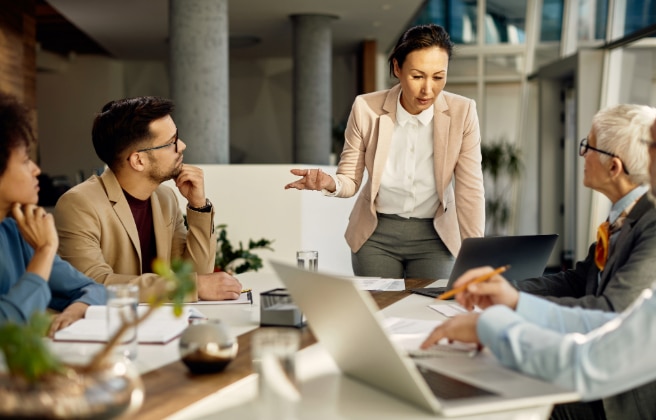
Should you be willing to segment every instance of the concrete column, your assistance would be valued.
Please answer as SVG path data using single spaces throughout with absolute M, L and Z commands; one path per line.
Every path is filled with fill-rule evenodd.
M 324 15 L 300 14 L 290 16 L 293 23 L 293 54 L 294 66 L 293 77 L 294 163 L 320 164 L 325 165 L 329 164 L 332 138 L 331 134 L 332 108 L 332 43 L 331 22 L 336 16 Z
M 229 96 L 228 67 L 229 53 L 228 18 L 228 0 L 169 0 L 169 23 L 170 45 L 169 66 L 170 72 L 171 94 L 176 106 L 173 117 L 179 129 L 180 137 L 187 145 L 185 153 L 185 161 L 191 163 L 229 163 Z

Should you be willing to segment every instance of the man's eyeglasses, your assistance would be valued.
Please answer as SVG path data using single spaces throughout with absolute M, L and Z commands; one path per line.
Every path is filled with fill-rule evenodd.
M 584 156 L 588 150 L 592 150 L 602 154 L 617 158 L 622 162 L 623 171 L 628 175 L 630 175 L 624 163 L 619 156 L 609 152 L 593 147 L 588 144 L 588 138 L 586 137 L 581 140 L 579 148 L 579 155 Z
M 176 154 L 178 151 L 178 142 L 179 138 L 178 135 L 178 131 L 176 130 L 175 136 L 175 140 L 172 142 L 163 145 L 152 147 L 137 150 L 136 152 L 142 152 L 156 150 L 161 149 L 174 145 Z

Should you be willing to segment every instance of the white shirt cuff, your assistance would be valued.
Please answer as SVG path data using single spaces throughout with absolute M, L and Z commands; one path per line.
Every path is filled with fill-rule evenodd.
M 335 176 L 337 175 L 330 174 L 326 174 L 328 175 L 332 178 L 335 184 L 336 188 L 334 192 L 331 192 L 325 189 L 322 189 L 321 192 L 322 192 L 324 196 L 333 197 L 337 196 L 341 190 L 342 186 L 342 184 L 340 180 Z

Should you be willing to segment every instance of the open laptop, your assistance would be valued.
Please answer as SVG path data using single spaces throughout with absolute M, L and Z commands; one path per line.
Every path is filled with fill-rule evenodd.
M 437 297 L 444 292 L 451 289 L 453 284 L 463 273 L 472 268 L 489 265 L 495 268 L 501 266 L 510 265 L 510 268 L 502 275 L 509 280 L 516 281 L 534 277 L 542 276 L 547 263 L 558 237 L 557 233 L 544 235 L 501 236 L 470 238 L 463 240 L 462 245 L 455 262 L 446 287 L 431 287 L 411 289 L 412 292 L 433 297 Z
M 377 388 L 431 412 L 449 416 L 456 416 L 558 403 L 578 400 L 577 393 L 559 388 L 551 384 L 503 368 L 490 353 L 484 352 L 472 358 L 458 352 L 445 352 L 444 357 L 412 359 L 389 338 L 381 323 L 382 318 L 372 297 L 368 292 L 360 291 L 352 280 L 321 273 L 305 271 L 289 265 L 272 261 L 272 266 L 298 306 L 307 318 L 310 327 L 319 341 L 330 354 L 344 374 Z M 433 392 L 436 387 L 443 390 Z

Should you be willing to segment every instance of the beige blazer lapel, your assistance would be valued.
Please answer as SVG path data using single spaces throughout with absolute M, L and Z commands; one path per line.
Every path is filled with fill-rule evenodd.
M 139 237 L 135 222 L 127 200 L 124 195 L 123 191 L 114 174 L 110 169 L 106 169 L 100 177 L 107 193 L 108 198 L 112 204 L 112 207 L 128 235 L 133 247 L 139 258 L 141 262 L 141 253 Z
M 397 85 L 388 92 L 383 105 L 383 112 L 379 118 L 378 136 L 377 140 L 375 156 L 372 174 L 372 200 L 375 198 L 379 190 L 383 172 L 389 152 L 395 125 L 396 121 L 396 112 L 397 102 L 400 91 L 400 85 Z
M 170 262 L 171 249 L 173 233 L 173 224 L 171 219 L 171 215 L 165 215 L 163 212 L 161 203 L 157 194 L 153 194 L 151 197 L 151 201 L 153 221 L 156 243 L 157 257 L 164 259 L 165 262 Z
M 451 174 L 449 169 L 451 166 L 447 165 L 448 149 L 448 144 L 451 122 L 451 118 L 447 112 L 449 108 L 443 95 L 440 94 L 434 104 L 434 120 L 433 118 L 434 130 L 433 139 L 434 169 L 436 186 L 438 194 L 440 200 L 444 200 L 447 184 L 446 180 L 451 178 Z

